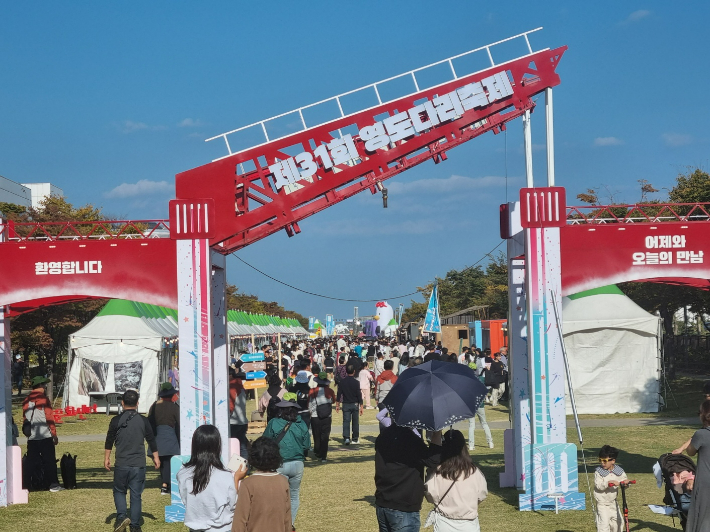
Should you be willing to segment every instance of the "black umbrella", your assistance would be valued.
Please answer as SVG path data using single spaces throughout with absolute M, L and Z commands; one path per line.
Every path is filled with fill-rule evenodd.
M 436 431 L 462 420 L 472 418 L 486 395 L 487 389 L 474 372 L 467 365 L 433 360 L 405 370 L 382 402 L 389 410 L 390 416 L 397 425 Z

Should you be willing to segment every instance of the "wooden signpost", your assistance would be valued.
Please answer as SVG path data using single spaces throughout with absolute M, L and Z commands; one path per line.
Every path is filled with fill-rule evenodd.
M 262 379 L 257 379 L 259 380 L 247 380 L 243 382 L 243 388 L 249 390 L 249 389 L 253 389 L 257 390 L 260 387 L 266 387 L 266 380 Z M 258 391 L 256 393 L 258 396 Z
M 244 390 L 255 390 L 255 396 L 256 404 L 258 404 L 259 395 L 258 388 L 267 386 L 265 378 L 266 363 L 264 352 L 244 353 L 240 358 L 243 363 L 241 369 L 246 375 L 246 379 L 243 383 Z M 259 433 L 263 431 L 266 425 L 265 421 L 253 421 L 249 424 L 248 431 L 249 434 Z
M 246 373 L 257 371 L 262 371 L 266 370 L 266 361 L 259 361 L 257 362 L 247 362 L 242 365 L 241 369 Z

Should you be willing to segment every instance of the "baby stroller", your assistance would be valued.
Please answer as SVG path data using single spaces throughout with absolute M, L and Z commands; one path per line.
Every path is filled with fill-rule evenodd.
M 667 453 L 662 455 L 658 461 L 665 489 L 664 503 L 677 511 L 673 515 L 679 515 L 681 526 L 685 531 L 696 470 L 696 466 L 692 459 L 684 455 Z

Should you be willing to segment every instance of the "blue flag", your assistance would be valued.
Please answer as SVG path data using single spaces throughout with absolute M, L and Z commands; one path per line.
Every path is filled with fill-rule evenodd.
M 438 289 L 438 284 L 435 284 L 431 294 L 423 329 L 423 332 L 428 333 L 441 333 L 439 310 Z
M 326 315 L 326 335 L 331 337 L 334 333 L 334 322 L 333 315 Z

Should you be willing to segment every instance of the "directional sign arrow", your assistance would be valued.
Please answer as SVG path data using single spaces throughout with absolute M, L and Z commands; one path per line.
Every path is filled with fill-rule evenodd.
M 241 366 L 241 370 L 245 372 L 253 372 L 266 370 L 266 362 L 261 361 L 259 362 L 253 362 L 245 363 Z
M 258 352 L 256 353 L 247 353 L 243 354 L 240 356 L 240 360 L 244 362 L 254 362 L 263 361 L 264 359 L 264 353 L 262 352 Z
M 265 371 L 252 371 L 246 373 L 246 379 L 250 380 L 257 379 L 263 379 L 267 376 Z
M 265 380 L 248 380 L 244 382 L 243 383 L 243 387 L 246 389 L 253 389 L 266 387 L 266 385 L 267 385 Z

